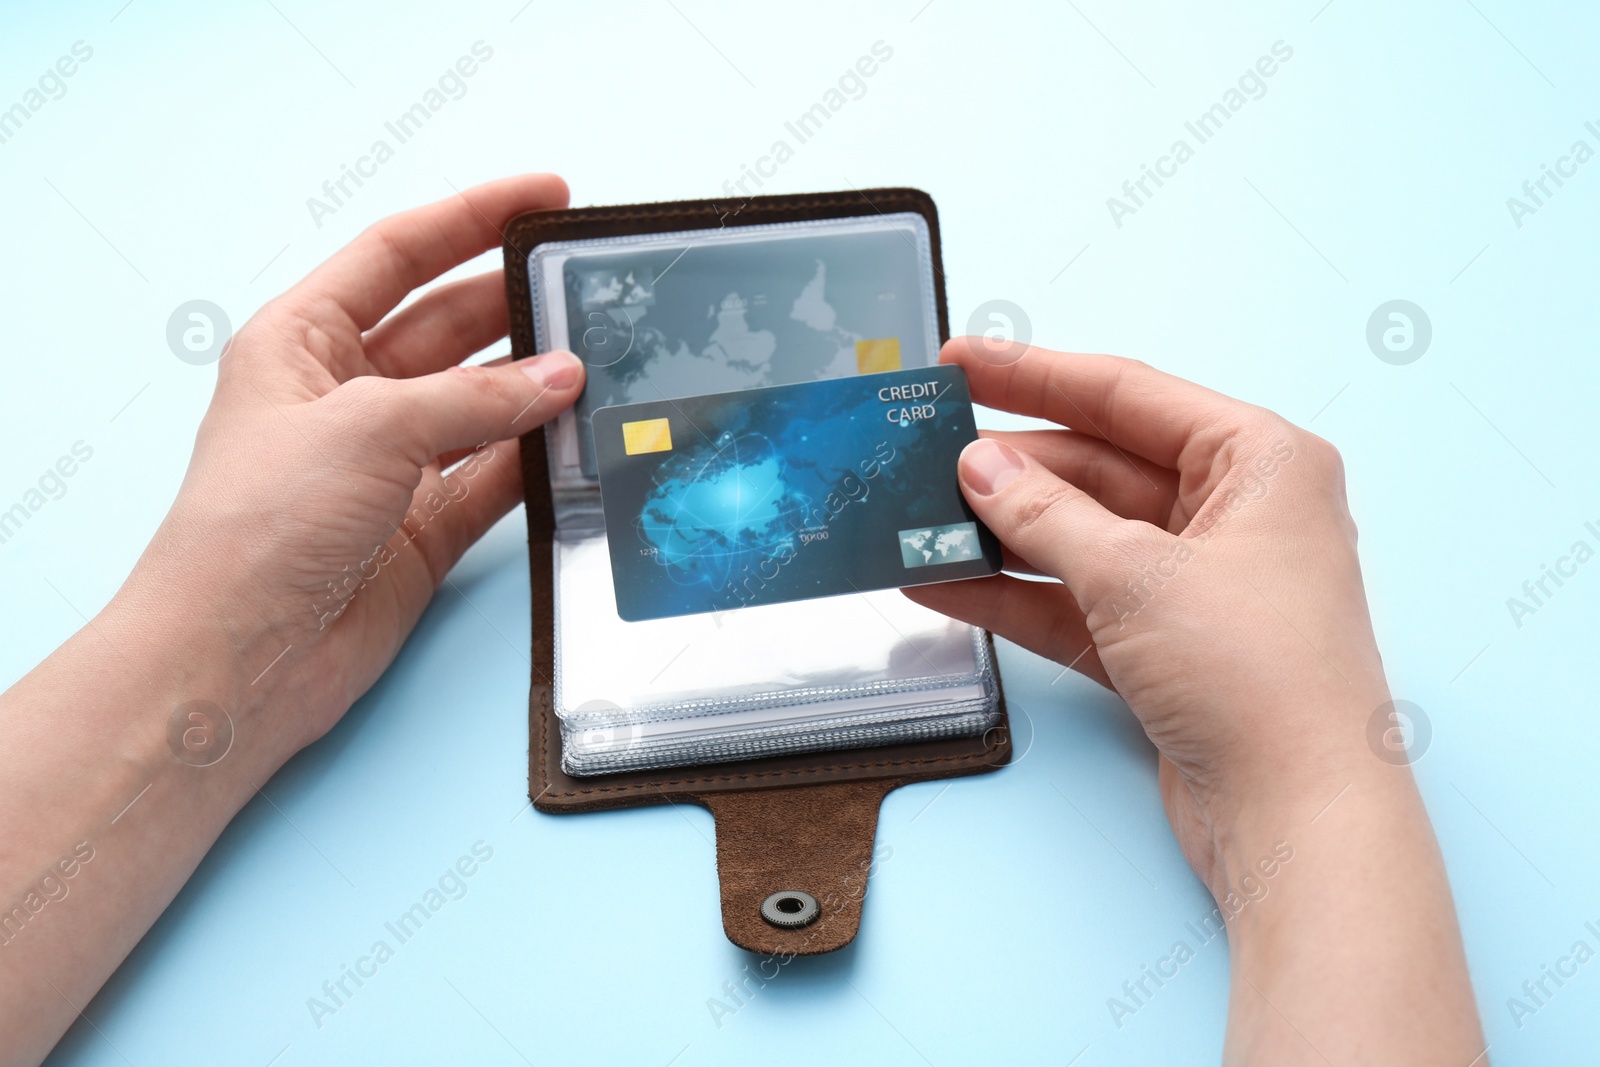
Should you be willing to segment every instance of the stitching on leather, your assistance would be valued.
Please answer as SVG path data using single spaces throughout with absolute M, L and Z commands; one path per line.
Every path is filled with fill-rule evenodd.
M 704 216 L 713 210 L 713 205 L 723 201 L 699 201 L 685 207 L 657 208 L 652 207 L 628 210 L 605 206 L 574 209 L 568 209 L 561 214 L 562 223 L 569 223 Z M 766 210 L 786 211 L 809 207 L 821 207 L 857 204 L 857 200 L 849 195 L 838 194 L 798 200 L 787 200 L 773 204 L 758 204 L 751 212 Z M 884 202 L 917 202 L 917 198 L 901 193 L 891 193 L 879 198 Z M 526 236 L 525 227 L 519 227 L 509 240 L 521 255 L 526 256 L 516 242 Z M 868 206 L 876 209 L 875 202 L 866 199 L 864 190 L 860 197 Z

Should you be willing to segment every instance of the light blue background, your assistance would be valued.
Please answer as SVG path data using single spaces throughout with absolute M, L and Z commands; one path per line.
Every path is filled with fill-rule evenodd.
M 238 323 L 377 217 L 507 172 L 550 168 L 568 177 L 579 205 L 715 195 L 881 38 L 894 57 L 767 185 L 767 192 L 917 184 L 939 200 L 954 324 L 994 297 L 1022 305 L 1040 342 L 1133 355 L 1308 423 L 1344 451 L 1373 610 L 1395 693 L 1424 707 L 1435 735 L 1417 770 L 1451 871 L 1478 997 L 1497 1064 L 1572 1062 L 1591 1053 L 1600 964 L 1589 965 L 1519 1029 L 1505 1001 L 1600 919 L 1595 643 L 1600 563 L 1591 564 L 1518 629 L 1505 601 L 1600 518 L 1595 438 L 1600 161 L 1592 162 L 1518 229 L 1505 202 L 1600 120 L 1594 5 L 1477 0 L 1184 3 L 808 3 L 789 10 L 695 0 L 619 5 L 256 2 L 229 6 L 111 0 L 6 11 L 0 41 L 0 107 L 81 38 L 95 55 L 0 153 L 0 291 L 5 323 L 0 500 L 9 505 L 79 438 L 95 456 L 0 552 L 3 681 L 20 676 L 80 624 L 112 595 L 174 495 L 216 371 L 178 362 L 163 341 L 168 314 L 186 299 L 216 300 Z M 548 818 L 525 810 L 527 581 L 520 514 L 471 553 L 385 678 L 327 739 L 294 761 L 241 813 L 188 887 L 61 1043 L 52 1063 L 770 1063 L 1209 1063 L 1222 1046 L 1226 948 L 1215 941 L 1119 1030 L 1105 1002 L 1211 907 L 1173 842 L 1156 797 L 1153 753 L 1117 700 L 1008 646 L 1001 663 L 1028 751 L 1001 774 L 897 790 L 883 806 L 878 837 L 894 854 L 875 874 L 859 942 L 832 957 L 796 962 L 719 1028 L 706 1006 L 749 960 L 720 933 L 710 815 L 690 808 Z M 495 54 L 455 100 L 320 229 L 304 203 L 480 38 Z M 320 1030 L 305 1003 L 480 838 L 495 858 Z M 1114 226 L 1105 202 L 1280 39 L 1295 56 L 1138 214 Z M 1364 342 L 1368 314 L 1392 297 L 1416 301 L 1433 320 L 1433 346 L 1409 367 L 1380 363 Z

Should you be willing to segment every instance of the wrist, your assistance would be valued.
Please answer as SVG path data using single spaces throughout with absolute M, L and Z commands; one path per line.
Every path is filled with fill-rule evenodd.
M 281 681 L 272 677 L 288 659 L 273 627 L 245 616 L 234 597 L 208 596 L 197 588 L 153 574 L 142 563 L 80 638 L 87 637 L 138 683 L 130 706 L 137 712 L 133 744 L 155 765 L 184 779 L 201 770 L 208 785 L 240 793 L 240 804 L 302 745 L 268 710 Z
M 1210 753 L 1194 768 L 1178 766 L 1207 822 L 1218 870 L 1241 874 L 1278 840 L 1302 837 L 1354 797 L 1368 797 L 1373 802 L 1413 808 L 1424 820 L 1410 768 L 1403 758 L 1396 764 L 1390 748 L 1376 749 L 1367 729 L 1376 709 L 1388 698 L 1380 676 L 1356 692 L 1327 692 L 1241 701 L 1215 713 L 1227 720 L 1224 734 L 1210 738 Z
M 1359 853 L 1366 849 L 1369 835 L 1384 833 L 1386 827 L 1418 828 L 1431 839 L 1428 817 L 1408 764 L 1393 765 L 1377 759 L 1359 739 L 1354 743 L 1326 749 L 1274 773 L 1251 776 L 1244 787 L 1217 793 L 1210 804 L 1212 853 L 1215 858 L 1207 883 L 1220 905 L 1229 894 L 1248 900 L 1252 879 L 1259 881 L 1271 869 L 1289 864 L 1285 852 L 1301 853 L 1314 845 L 1319 851 Z
M 78 841 L 90 850 L 138 840 L 141 848 L 170 849 L 199 840 L 201 850 L 291 752 L 258 725 L 260 706 L 198 623 L 173 624 L 171 616 L 153 617 L 120 593 L 88 624 L 3 695 L 0 746 L 29 756 L 12 770 L 0 795 L 0 820 L 21 830 L 1 848 L 13 873 L 47 866 Z
M 1395 1063 L 1472 1063 L 1483 1048 L 1444 864 L 1409 768 L 1380 764 L 1351 779 L 1333 800 L 1280 813 L 1255 811 L 1238 826 L 1220 867 L 1218 910 L 1227 928 L 1232 982 L 1226 1062 L 1301 1062 L 1311 1047 L 1331 1062 L 1350 1061 L 1377 1047 L 1393 1047 Z M 1425 1004 L 1415 1003 L 1414 989 L 1429 988 Z
M 1216 862 L 1208 885 L 1228 925 L 1231 943 L 1242 958 L 1249 959 L 1254 948 L 1287 938 L 1286 947 L 1305 942 L 1303 923 L 1316 921 L 1315 916 L 1374 914 L 1392 904 L 1393 882 L 1440 869 L 1429 818 L 1408 766 L 1390 766 L 1371 759 L 1367 766 L 1350 767 L 1335 779 L 1317 778 L 1315 788 L 1258 797 L 1216 835 Z

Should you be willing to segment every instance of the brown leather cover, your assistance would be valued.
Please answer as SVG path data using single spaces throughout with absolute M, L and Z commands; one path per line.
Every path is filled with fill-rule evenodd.
M 530 798 L 542 813 L 567 813 L 668 802 L 696 803 L 709 809 L 715 818 L 724 930 L 736 945 L 765 954 L 806 955 L 832 951 L 853 941 L 858 930 L 879 807 L 888 791 L 909 782 L 982 773 L 1008 763 L 1012 750 L 1002 692 L 999 724 L 982 737 L 940 740 L 647 771 L 575 777 L 561 769 L 559 724 L 553 709 L 554 643 L 553 510 L 543 429 L 521 438 L 532 586 L 532 681 L 530 693 Z M 928 220 L 940 339 L 949 337 L 936 210 L 928 194 L 912 189 L 873 189 L 853 192 L 692 201 L 534 212 L 513 218 L 505 232 L 505 269 L 514 359 L 535 351 L 527 257 L 537 245 L 554 241 L 916 211 Z M 808 927 L 785 930 L 770 925 L 759 915 L 760 904 L 771 892 L 805 890 L 823 903 L 820 917 Z

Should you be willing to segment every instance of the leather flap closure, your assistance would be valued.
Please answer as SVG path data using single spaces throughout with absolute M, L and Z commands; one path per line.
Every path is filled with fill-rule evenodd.
M 695 798 L 714 813 L 723 923 L 727 938 L 746 950 L 769 955 L 811 955 L 833 951 L 850 943 L 858 933 L 871 868 L 878 813 L 884 795 L 903 782 L 896 778 L 717 793 Z

